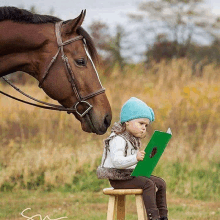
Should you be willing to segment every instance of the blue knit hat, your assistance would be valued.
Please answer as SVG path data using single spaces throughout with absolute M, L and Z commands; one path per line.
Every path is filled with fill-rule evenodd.
M 134 119 L 141 118 L 147 118 L 152 122 L 153 122 L 155 118 L 154 117 L 154 113 L 152 109 L 145 103 L 139 99 L 134 97 L 131 97 L 123 106 L 121 110 L 120 117 L 120 119 L 121 123 L 129 121 Z

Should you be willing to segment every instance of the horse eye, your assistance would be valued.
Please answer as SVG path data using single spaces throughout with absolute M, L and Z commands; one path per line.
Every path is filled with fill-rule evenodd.
M 76 64 L 80 66 L 86 66 L 86 60 L 83 58 L 75 60 Z

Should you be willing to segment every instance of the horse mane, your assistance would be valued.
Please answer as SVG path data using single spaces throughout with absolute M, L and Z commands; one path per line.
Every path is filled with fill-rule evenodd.
M 7 6 L 5 7 L 0 7 L 0 22 L 6 20 L 10 20 L 19 23 L 35 24 L 50 23 L 55 23 L 59 21 L 61 21 L 62 20 L 58 18 L 50 15 L 44 15 L 36 14 L 24 9 L 20 9 L 16 7 Z M 94 61 L 98 61 L 98 54 L 93 41 L 89 34 L 81 27 L 80 26 L 77 30 L 77 33 L 83 36 L 86 40 L 88 49 L 91 56 Z M 65 23 L 68 22 L 67 20 Z
M 85 38 L 87 47 L 92 59 L 95 63 L 98 62 L 98 55 L 97 51 L 95 47 L 95 45 L 92 39 L 88 33 L 80 26 L 81 27 L 78 27 L 76 32 L 80 35 L 81 35 Z
M 6 7 L 0 7 L 0 21 L 9 20 L 11 20 L 15 22 L 22 23 L 38 24 L 47 23 L 55 23 L 59 21 L 61 21 L 62 20 L 58 18 L 50 15 L 44 15 L 36 14 L 24 9 L 20 9 L 15 7 L 8 6 Z

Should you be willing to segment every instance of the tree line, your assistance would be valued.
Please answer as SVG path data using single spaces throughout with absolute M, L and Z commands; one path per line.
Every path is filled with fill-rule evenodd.
M 147 63 L 146 67 L 150 66 L 155 62 L 160 62 L 164 60 L 168 61 L 173 59 L 186 58 L 190 60 L 192 67 L 191 71 L 193 75 L 202 76 L 204 67 L 210 63 L 214 63 L 218 66 L 220 63 L 220 48 L 219 44 L 220 40 L 219 34 L 220 26 L 220 18 L 213 14 L 207 7 L 204 0 L 156 0 L 152 1 L 144 1 L 139 4 L 137 12 L 127 14 L 130 21 L 136 24 L 138 28 L 137 33 L 141 28 L 140 38 L 143 39 L 143 46 L 145 50 L 142 54 L 141 62 Z M 91 24 L 90 29 L 92 35 L 98 49 L 102 55 L 101 57 L 105 66 L 107 75 L 111 73 L 111 69 L 116 65 L 118 65 L 122 72 L 125 66 L 129 63 L 126 58 L 122 55 L 123 43 L 128 34 L 125 31 L 123 27 L 117 26 L 115 36 L 108 34 L 108 28 L 107 24 L 98 21 Z M 149 34 L 152 39 L 149 44 Z

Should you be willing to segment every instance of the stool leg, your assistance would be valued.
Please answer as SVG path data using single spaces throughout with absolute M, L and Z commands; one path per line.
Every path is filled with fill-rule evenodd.
M 119 195 L 117 199 L 117 220 L 124 220 L 125 218 L 125 195 Z
M 142 195 L 135 195 L 136 201 L 137 212 L 138 216 L 138 220 L 145 220 L 145 207 L 144 207 Z
M 115 213 L 116 201 L 116 196 L 114 196 L 110 195 L 109 198 L 108 208 L 107 215 L 107 220 L 114 220 Z

